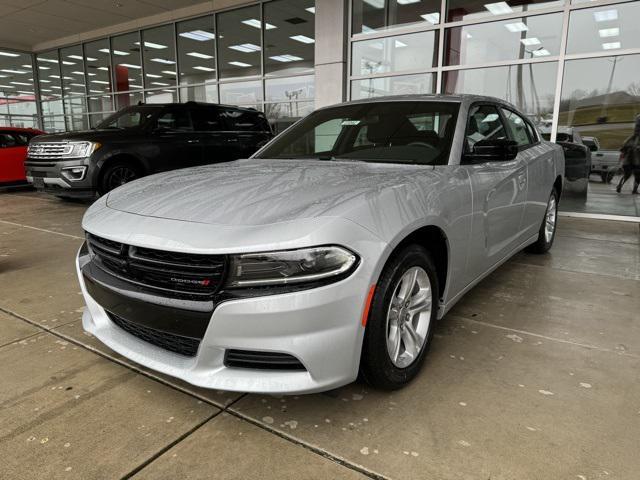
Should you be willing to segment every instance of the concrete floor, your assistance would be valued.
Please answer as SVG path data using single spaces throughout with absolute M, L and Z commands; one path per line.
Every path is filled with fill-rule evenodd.
M 86 206 L 27 192 L 0 195 L 0 478 L 130 478 L 302 479 L 345 478 L 441 479 L 637 479 L 640 468 L 640 246 L 638 224 L 562 218 L 553 252 L 547 256 L 517 255 L 470 292 L 438 326 L 432 350 L 419 377 L 406 389 L 392 393 L 376 392 L 359 383 L 323 394 L 289 397 L 246 395 L 202 390 L 151 372 L 118 356 L 82 331 L 80 317 L 83 304 L 74 274 L 73 257 L 83 239 L 79 221 Z

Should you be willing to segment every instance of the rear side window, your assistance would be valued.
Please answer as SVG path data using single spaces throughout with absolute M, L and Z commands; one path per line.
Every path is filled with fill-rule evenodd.
M 220 113 L 219 107 L 209 106 L 203 106 L 191 110 L 191 113 L 194 125 L 194 129 L 197 131 L 203 131 L 207 132 L 220 131 L 225 129 Z
M 0 148 L 8 148 L 18 146 L 18 143 L 16 139 L 12 134 L 8 133 L 0 133 Z
M 28 144 L 31 137 L 28 134 L 24 133 L 14 132 L 13 134 L 16 139 L 18 145 L 23 146 L 29 145 Z
M 518 146 L 526 146 L 531 144 L 527 123 L 523 118 L 511 110 L 501 109 L 506 120 L 507 126 L 510 132 L 510 136 L 513 141 L 517 142 Z
M 222 116 L 226 124 L 226 128 L 229 130 L 238 131 L 270 131 L 267 120 L 262 113 L 229 109 L 224 109 L 222 112 Z
M 170 130 L 185 131 L 192 131 L 193 129 L 189 113 L 186 109 L 180 108 L 172 108 L 160 114 L 156 120 L 158 128 L 165 128 Z

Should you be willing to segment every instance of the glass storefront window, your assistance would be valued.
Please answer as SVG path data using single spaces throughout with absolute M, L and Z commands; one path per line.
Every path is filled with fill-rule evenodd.
M 553 14 L 549 15 L 532 16 L 495 22 L 469 25 L 446 30 L 445 56 L 445 65 L 455 65 L 474 64 L 508 60 L 527 59 L 534 59 L 560 55 L 560 49 L 562 26 L 562 14 Z
M 521 12 L 527 12 L 552 7 L 560 7 L 564 5 L 564 0 L 512 0 L 489 2 L 482 0 L 448 0 L 447 4 L 448 8 L 447 17 L 448 22 L 485 18 L 503 15 Z
M 391 95 L 431 93 L 435 93 L 435 74 L 420 74 L 416 75 L 409 75 L 367 79 L 351 81 L 351 99 L 360 99 Z
M 283 75 L 290 75 L 304 73 L 312 73 L 314 68 L 315 16 L 308 9 L 314 7 L 316 0 L 277 0 L 264 4 L 265 26 L 264 36 L 265 42 L 265 73 L 277 73 Z
M 389 27 L 419 23 L 426 23 L 432 25 L 440 23 L 440 0 L 353 0 L 352 9 L 352 29 L 354 34 L 371 32 Z
M 561 204 L 562 209 L 571 211 L 640 216 L 640 208 L 630 195 L 633 184 L 633 176 L 618 194 L 615 189 L 619 183 L 623 172 L 620 168 L 620 149 L 633 131 L 635 117 L 640 113 L 640 54 L 620 56 L 573 60 L 567 61 L 565 65 L 558 124 L 558 139 L 571 144 L 582 144 L 586 140 L 595 139 L 597 143 L 591 154 L 591 162 L 587 196 L 574 194 L 586 188 L 578 171 L 580 167 L 579 158 L 566 155 L 568 192 L 575 195 L 562 195 L 565 199 Z
M 210 15 L 192 20 L 177 23 L 177 36 L 179 67 L 179 85 L 186 85 L 201 84 L 216 80 L 216 64 L 215 59 L 216 49 L 214 23 L 214 17 Z
M 352 74 L 365 76 L 379 73 L 400 72 L 410 70 L 428 69 L 437 66 L 437 53 L 436 32 L 432 31 L 423 32 L 377 39 L 367 40 L 353 43 L 352 64 Z
M 64 97 L 64 104 L 65 114 L 68 115 L 74 114 L 75 115 L 80 114 L 84 114 L 87 112 L 86 99 L 83 95 L 82 97 Z
M 64 113 L 62 100 L 57 100 L 53 100 L 41 101 L 41 106 L 43 115 L 61 115 Z
M 608 5 L 603 7 L 578 10 L 571 12 L 567 45 L 567 54 L 594 52 L 599 52 L 640 47 L 640 2 L 630 2 L 616 5 Z
M 557 62 L 524 64 L 510 66 L 449 71 L 445 72 L 443 79 L 445 93 L 465 93 L 487 95 L 503 99 L 514 105 L 540 127 L 550 127 L 552 122 L 557 70 Z
M 108 38 L 84 44 L 84 59 L 86 68 L 88 83 L 88 94 L 103 93 L 107 93 L 111 92 L 110 62 L 109 43 Z
M 143 91 L 137 91 L 135 92 L 119 93 L 115 95 L 116 107 L 116 111 L 129 106 L 136 105 L 140 102 L 144 102 Z
M 60 50 L 61 72 L 64 95 L 86 95 L 85 84 L 84 63 L 81 45 L 71 46 Z
M 47 99 L 58 98 L 62 96 L 61 74 L 57 50 L 56 50 L 36 55 L 36 62 L 38 70 L 40 91 L 43 92 L 42 99 Z
M 9 102 L 9 113 L 13 115 L 22 115 L 31 116 L 37 114 L 37 110 L 35 101 L 16 101 L 14 100 Z
M 142 65 L 140 53 L 141 53 L 139 34 L 138 32 L 112 37 L 111 42 L 112 47 L 111 52 L 113 71 L 113 76 L 115 83 L 115 90 L 119 92 L 139 89 L 143 89 L 142 74 Z M 170 68 L 167 70 L 175 70 Z
M 88 115 L 75 115 L 71 116 L 66 116 L 66 129 L 69 131 L 77 131 L 86 130 L 89 128 Z
M 219 42 L 219 73 L 221 78 L 230 78 L 243 77 L 261 74 L 261 28 L 260 7 L 256 5 L 222 13 L 217 16 L 217 26 Z
M 44 115 L 43 120 L 43 130 L 48 133 L 63 132 L 66 130 L 65 120 L 64 116 L 53 116 L 49 117 Z
M 174 103 L 178 102 L 178 96 L 177 89 L 162 89 L 158 90 L 150 90 L 145 92 L 145 102 L 150 104 L 155 103 Z
M 174 30 L 172 25 L 167 25 L 142 31 L 142 48 L 144 64 L 144 84 L 146 88 L 170 87 L 176 85 L 176 64 L 175 53 Z
M 314 99 L 315 85 L 313 74 L 312 75 L 302 76 L 287 78 L 268 79 L 265 83 L 265 93 L 267 102 L 296 102 Z
M 22 100 L 35 100 L 31 55 L 0 49 L 0 95 Z
M 39 128 L 38 126 L 37 117 L 25 117 L 11 116 L 11 121 L 5 125 L 21 128 Z
M 110 112 L 114 110 L 113 99 L 112 95 L 99 95 L 97 96 L 93 96 L 87 97 L 88 108 L 89 112 Z
M 257 109 L 261 109 L 262 99 L 262 81 L 250 81 L 248 82 L 224 83 L 219 85 L 220 97 L 220 103 L 231 105 L 239 105 L 252 107 Z
M 197 85 L 180 88 L 180 101 L 182 102 L 193 101 L 211 103 L 218 103 L 218 87 L 214 84 L 206 84 L 202 85 Z

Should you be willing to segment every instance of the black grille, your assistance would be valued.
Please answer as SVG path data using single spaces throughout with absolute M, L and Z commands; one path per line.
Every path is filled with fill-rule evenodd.
M 128 333 L 142 340 L 162 348 L 178 354 L 191 357 L 196 355 L 200 342 L 200 340 L 194 338 L 182 336 L 165 332 L 131 322 L 109 312 L 109 317 L 113 323 Z
M 224 364 L 228 367 L 277 370 L 305 370 L 305 368 L 299 360 L 291 355 L 283 353 L 237 350 L 225 350 Z
M 101 267 L 123 279 L 128 280 L 149 288 L 167 296 L 195 298 L 210 297 L 218 291 L 222 284 L 224 277 L 226 261 L 225 257 L 220 255 L 206 255 L 171 252 L 132 246 L 88 234 L 87 237 L 89 248 Z

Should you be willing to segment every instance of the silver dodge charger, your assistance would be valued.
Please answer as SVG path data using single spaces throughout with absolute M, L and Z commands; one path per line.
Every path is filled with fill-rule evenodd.
M 327 390 L 352 382 L 359 374 L 375 388 L 400 389 L 418 374 L 433 337 L 434 324 L 475 284 L 521 249 L 543 254 L 554 244 L 558 205 L 563 185 L 564 159 L 561 148 L 543 140 L 530 120 L 508 103 L 489 97 L 424 95 L 357 101 L 317 110 L 274 139 L 249 159 L 158 174 L 119 187 L 93 204 L 82 219 L 87 240 L 77 255 L 77 272 L 86 304 L 82 326 L 110 348 L 141 365 L 203 387 L 237 391 L 280 393 L 300 393 Z

